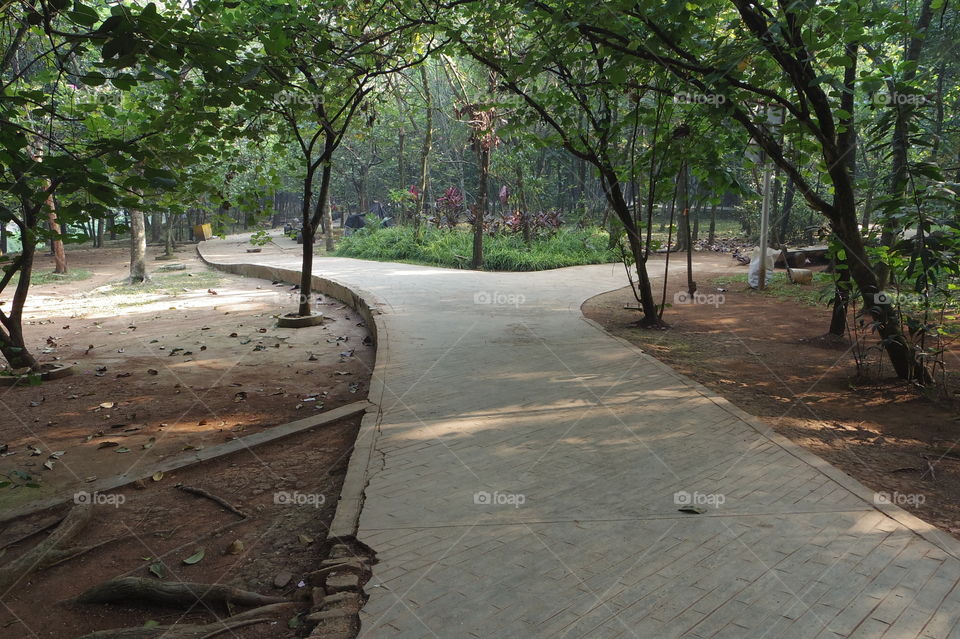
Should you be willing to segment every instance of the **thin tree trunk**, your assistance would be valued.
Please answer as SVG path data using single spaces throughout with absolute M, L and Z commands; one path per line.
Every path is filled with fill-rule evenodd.
M 311 215 L 311 202 L 313 194 L 313 184 L 315 169 L 308 159 L 307 173 L 304 179 L 301 215 L 302 253 L 300 296 L 297 314 L 302 317 L 312 315 L 310 299 L 312 284 L 313 251 L 315 236 L 315 228 L 313 224 L 313 215 Z
M 60 225 L 57 220 L 56 205 L 53 197 L 51 194 L 46 201 L 48 212 L 48 219 L 49 229 L 53 236 L 50 242 L 52 252 L 54 257 L 55 265 L 54 273 L 59 274 L 66 274 L 68 271 L 63 242 L 60 238 L 62 233 Z
M 473 269 L 480 269 L 483 265 L 483 227 L 488 208 L 488 181 L 490 157 L 490 150 L 481 144 L 481 148 L 479 152 L 480 167 L 480 181 L 478 199 L 475 209 L 473 248 Z
M 890 81 L 888 85 L 895 112 L 894 128 L 890 143 L 891 151 L 891 174 L 889 192 L 890 199 L 895 203 L 901 201 L 906 195 L 908 184 L 908 159 L 910 123 L 914 112 L 914 106 L 910 104 L 901 104 L 895 89 L 897 83 Z M 915 79 L 917 70 L 923 49 L 924 40 L 932 18 L 932 0 L 923 0 L 914 33 L 909 42 L 903 60 L 903 74 L 900 82 L 907 85 Z M 893 245 L 895 232 L 894 221 L 889 219 L 884 221 L 880 242 L 882 246 L 889 247 Z M 879 285 L 885 288 L 890 278 L 890 265 L 882 264 L 878 267 Z
M 433 101 L 425 66 L 420 65 L 420 77 L 425 99 L 425 128 L 423 144 L 421 153 L 420 182 L 420 203 L 415 219 L 415 239 L 419 242 L 423 222 L 429 217 L 430 202 L 429 197 L 430 186 L 429 165 L 433 135 Z
M 332 169 L 332 159 L 328 159 L 323 166 L 321 176 L 321 183 L 317 205 L 320 209 L 320 218 L 324 226 L 325 248 L 328 254 L 332 254 L 335 249 L 335 244 L 333 236 L 333 223 L 329 203 L 329 198 L 330 184 Z M 332 155 L 332 149 L 329 154 Z
M 404 153 L 405 141 L 405 131 L 401 125 L 398 132 L 398 173 L 400 188 L 404 190 L 408 188 L 406 181 L 406 166 Z M 406 212 L 403 199 L 398 202 L 400 209 L 400 213 L 398 223 L 403 224 L 406 220 Z
M 167 213 L 167 219 L 165 237 L 165 255 L 169 257 L 173 256 L 175 245 L 173 233 L 175 220 L 177 216 L 171 213 Z
M 790 215 L 792 210 L 796 188 L 796 184 L 792 178 L 788 178 L 787 184 L 785 190 L 783 204 L 781 211 L 781 218 L 780 241 L 785 242 L 789 234 L 790 222 Z
M 708 239 L 707 241 L 709 245 L 713 245 L 715 241 L 716 237 L 716 217 L 717 209 L 718 205 L 715 203 L 711 205 L 710 220 L 708 234 Z
M 850 288 L 850 271 L 845 262 L 840 262 L 835 265 L 837 276 L 835 295 L 833 303 L 831 322 L 829 330 L 829 334 L 839 337 L 843 337 L 845 333 L 847 312 L 849 302 Z
M 130 259 L 129 280 L 130 284 L 140 284 L 150 280 L 146 267 L 146 240 L 145 217 L 143 211 L 137 210 L 129 210 L 131 236 L 130 245 Z

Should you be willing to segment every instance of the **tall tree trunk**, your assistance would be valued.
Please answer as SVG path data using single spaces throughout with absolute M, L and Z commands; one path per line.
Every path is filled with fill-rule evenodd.
M 3 221 L 0 221 L 0 255 L 5 255 L 8 251 L 8 238 L 7 223 Z
M 54 273 L 59 274 L 66 274 L 68 271 L 66 258 L 62 239 L 59 239 L 62 233 L 60 225 L 57 220 L 56 206 L 53 196 L 49 195 L 46 201 L 48 212 L 48 219 L 49 229 L 53 236 L 50 242 L 52 252 L 54 257 L 55 265 Z
M 845 261 L 835 262 L 835 270 L 837 279 L 830 326 L 829 330 L 829 334 L 839 337 L 843 337 L 846 329 L 846 321 L 850 292 L 850 271 L 848 266 Z
M 660 324 L 656 303 L 653 296 L 651 284 L 646 267 L 646 260 L 643 249 L 643 241 L 639 230 L 635 222 L 630 208 L 624 199 L 621 184 L 614 168 L 600 169 L 603 188 L 609 204 L 619 218 L 625 229 L 631 251 L 637 270 L 641 309 L 644 315 L 642 324 L 646 326 L 654 326 Z
M 914 111 L 914 105 L 901 103 L 896 92 L 896 82 L 890 80 L 888 87 L 895 112 L 895 122 L 890 144 L 891 152 L 891 174 L 889 192 L 890 200 L 897 203 L 905 197 L 908 186 L 908 159 L 910 122 Z M 903 73 L 900 83 L 909 84 L 915 79 L 923 48 L 924 41 L 933 15 L 932 0 L 923 0 L 913 36 L 909 40 L 903 60 Z M 894 220 L 886 219 L 883 224 L 880 241 L 882 246 L 893 247 L 895 233 Z M 886 287 L 890 278 L 890 269 L 888 264 L 881 264 L 878 270 L 880 288 Z
M 429 193 L 430 189 L 429 160 L 432 148 L 433 132 L 433 101 L 425 66 L 420 65 L 420 75 L 425 101 L 425 127 L 423 143 L 421 154 L 420 181 L 420 199 L 419 206 L 415 219 L 415 237 L 418 242 L 421 236 L 421 228 L 424 221 L 429 217 L 430 203 Z
M 708 235 L 708 244 L 713 245 L 715 241 L 716 221 L 716 214 L 718 205 L 714 202 L 711 206 L 710 221 Z
M 26 346 L 22 329 L 22 314 L 30 284 L 36 247 L 31 237 L 21 234 L 22 251 L 12 266 L 19 270 L 19 278 L 9 311 L 0 310 L 0 324 L 4 330 L 0 330 L 0 352 L 13 370 L 27 368 L 33 370 L 38 369 L 38 363 Z M 35 220 L 37 209 L 26 214 L 28 228 L 36 222 L 30 222 L 29 217 Z
M 398 129 L 398 175 L 400 188 L 405 191 L 408 188 L 406 174 L 406 167 L 404 151 L 405 143 L 405 132 L 402 126 Z M 402 224 L 406 222 L 406 212 L 403 199 L 398 202 L 400 209 L 400 213 L 398 222 Z
M 315 238 L 315 227 L 313 220 L 315 216 L 311 214 L 311 205 L 313 197 L 313 185 L 315 170 L 308 159 L 307 171 L 303 185 L 303 193 L 301 214 L 302 256 L 300 290 L 300 295 L 297 314 L 302 317 L 311 315 L 312 311 L 310 298 L 312 290 L 313 249 Z
M 521 217 L 522 235 L 524 243 L 529 246 L 531 241 L 531 233 L 528 210 L 525 195 L 523 176 L 521 167 L 518 162 L 515 168 L 515 173 L 517 181 L 519 204 L 519 208 Z M 611 233 L 611 241 L 613 237 Z
M 143 211 L 137 210 L 129 210 L 131 238 L 130 243 L 130 257 L 129 280 L 130 284 L 139 284 L 148 281 L 149 277 L 146 267 L 146 240 L 145 217 Z
M 473 249 L 473 259 L 472 264 L 474 269 L 481 269 L 483 265 L 483 227 L 488 208 L 488 185 L 490 154 L 490 149 L 481 144 L 479 156 L 480 181 L 478 199 L 475 207 Z
M 178 216 L 168 212 L 165 235 L 165 256 L 172 257 L 174 253 L 175 244 L 174 239 L 174 222 Z
M 321 176 L 321 184 L 318 196 L 318 201 L 317 205 L 320 210 L 320 215 L 324 228 L 325 248 L 328 254 L 332 254 L 335 249 L 335 244 L 333 234 L 333 223 L 329 203 L 329 199 L 330 183 L 332 171 L 332 159 L 328 159 L 323 166 Z
M 792 210 L 796 188 L 796 184 L 792 178 L 788 178 L 787 184 L 785 188 L 784 198 L 781 213 L 780 241 L 785 242 L 789 234 L 790 224 L 790 215 Z
M 162 214 L 158 213 L 150 215 L 150 242 L 155 244 L 160 242 L 161 238 L 161 232 L 163 228 L 162 219 Z

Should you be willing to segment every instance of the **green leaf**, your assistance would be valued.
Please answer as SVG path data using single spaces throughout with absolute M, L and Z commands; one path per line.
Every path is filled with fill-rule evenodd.
M 183 559 L 183 563 L 187 565 L 193 565 L 198 563 L 205 557 L 205 552 L 203 548 L 201 548 L 195 553 L 189 557 L 185 559 Z

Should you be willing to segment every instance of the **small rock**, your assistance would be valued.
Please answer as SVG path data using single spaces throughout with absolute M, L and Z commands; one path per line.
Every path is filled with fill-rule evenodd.
M 360 578 L 359 574 L 346 573 L 342 574 L 331 574 L 326 580 L 326 588 L 333 593 L 347 591 L 359 591 L 360 585 Z
M 282 571 L 276 575 L 274 579 L 273 584 L 275 588 L 283 588 L 287 586 L 293 578 L 293 574 L 288 571 Z

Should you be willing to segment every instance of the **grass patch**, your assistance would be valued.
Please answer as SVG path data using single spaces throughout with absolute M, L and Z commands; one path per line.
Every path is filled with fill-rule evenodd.
M 752 292 L 781 300 L 796 302 L 810 306 L 821 306 L 833 299 L 834 289 L 832 274 L 813 272 L 813 282 L 809 285 L 798 285 L 789 282 L 786 272 L 778 271 L 768 275 L 767 284 L 765 290 L 752 290 Z M 748 273 L 723 276 L 712 280 L 712 285 L 724 288 L 745 288 L 748 284 Z
M 64 274 L 56 274 L 51 271 L 33 271 L 31 274 L 31 285 L 37 285 L 81 281 L 89 279 L 93 275 L 90 271 L 79 269 L 68 269 L 68 273 Z
M 32 286 L 48 284 L 73 282 L 86 280 L 93 276 L 90 271 L 79 269 L 70 269 L 67 274 L 56 274 L 51 271 L 44 271 L 36 270 L 32 271 L 30 280 Z M 19 283 L 20 274 L 16 273 L 11 279 L 8 285 L 10 287 L 14 287 Z
M 163 273 L 153 274 L 150 281 L 143 284 L 131 285 L 123 281 L 111 283 L 90 293 L 91 296 L 171 296 L 178 295 L 188 290 L 212 288 L 223 281 L 223 277 L 215 271 L 198 271 L 191 273 L 180 272 L 167 274 Z M 133 306 L 144 302 L 131 302 Z
M 519 235 L 504 235 L 484 236 L 484 269 L 497 271 L 533 271 L 580 265 L 616 262 L 619 258 L 615 252 L 607 249 L 609 239 L 606 231 L 561 229 L 552 236 L 535 239 L 528 247 Z M 420 242 L 414 241 L 414 229 L 410 227 L 392 227 L 372 230 L 366 228 L 342 240 L 335 255 L 373 260 L 401 262 L 459 268 L 469 268 L 472 258 L 472 232 L 465 230 L 446 230 L 424 228 Z

